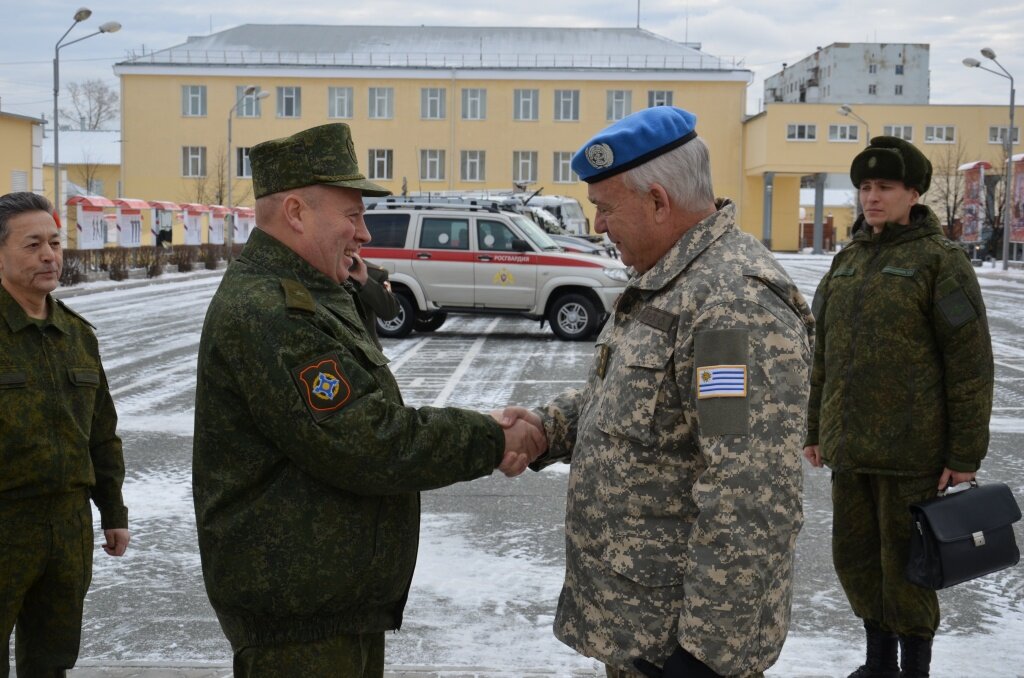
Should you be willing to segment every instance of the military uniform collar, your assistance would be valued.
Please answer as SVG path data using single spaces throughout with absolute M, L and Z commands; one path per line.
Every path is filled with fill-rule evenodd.
M 258 228 L 253 230 L 241 254 L 243 258 L 284 278 L 293 279 L 312 292 L 328 293 L 342 290 L 341 286 L 314 267 L 292 250 L 271 235 Z
M 30 318 L 24 310 L 7 289 L 0 286 L 0 314 L 13 332 L 17 332 L 29 326 L 36 324 L 34 319 Z M 52 326 L 65 334 L 69 333 L 70 318 L 64 308 L 48 294 L 46 300 L 48 311 L 47 318 L 42 327 Z
M 669 251 L 647 272 L 631 280 L 629 286 L 646 291 L 655 291 L 663 288 L 687 268 L 709 245 L 729 231 L 735 228 L 735 207 L 730 200 L 724 199 L 717 202 L 718 211 L 699 222 L 683 235 Z
M 886 222 L 880 232 L 876 234 L 870 226 L 864 220 L 862 214 L 854 225 L 854 241 L 866 244 L 880 244 L 885 245 L 902 243 L 933 235 L 942 235 L 942 230 L 937 217 L 929 206 L 921 205 L 915 205 L 911 208 L 909 224 L 903 225 L 890 222 Z

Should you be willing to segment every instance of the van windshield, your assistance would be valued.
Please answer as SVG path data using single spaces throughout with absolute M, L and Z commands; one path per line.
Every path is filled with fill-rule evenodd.
M 542 250 L 560 250 L 561 248 L 536 224 L 530 220 L 519 215 L 511 215 L 512 220 L 523 232 L 529 240 Z
M 560 205 L 563 218 L 568 219 L 578 219 L 583 220 L 585 217 L 584 213 L 579 203 L 575 201 L 566 201 Z

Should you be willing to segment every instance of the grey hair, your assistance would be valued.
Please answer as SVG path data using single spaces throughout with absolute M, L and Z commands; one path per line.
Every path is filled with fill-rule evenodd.
M 710 156 L 708 147 L 701 137 L 696 137 L 690 141 L 641 165 L 624 172 L 622 176 L 626 185 L 637 192 L 646 193 L 654 182 L 664 187 L 672 202 L 685 210 L 694 210 L 714 204 L 715 200 L 710 169 Z
M 30 192 L 13 192 L 0 196 L 0 246 L 4 245 L 10 233 L 9 223 L 11 219 L 28 212 L 43 211 L 50 215 L 54 214 L 54 208 L 48 199 L 38 194 Z

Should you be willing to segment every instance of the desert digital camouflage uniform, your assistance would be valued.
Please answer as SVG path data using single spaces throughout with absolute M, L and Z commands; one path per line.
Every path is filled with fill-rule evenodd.
M 936 593 L 907 583 L 903 577 L 911 526 L 907 505 L 934 496 L 943 467 L 962 472 L 976 471 L 987 451 L 994 378 L 992 349 L 983 300 L 973 267 L 961 249 L 943 236 L 937 217 L 927 206 L 913 206 L 908 226 L 887 224 L 879 235 L 868 228 L 859 229 L 852 243 L 835 257 L 829 272 L 821 282 L 813 302 L 818 321 L 806 444 L 819 444 L 823 461 L 832 469 L 834 506 L 833 539 L 834 564 L 856 615 L 901 635 L 932 637 L 939 621 Z
M 566 577 L 555 621 L 555 636 L 571 647 L 614 668 L 633 670 L 631 660 L 639 656 L 659 664 L 679 645 L 721 675 L 758 676 L 778 658 L 790 621 L 794 546 L 802 521 L 800 444 L 804 430 L 813 325 L 810 309 L 786 274 L 760 242 L 736 228 L 734 205 L 720 201 L 718 211 L 695 226 L 652 268 L 630 282 L 597 342 L 595 362 L 584 390 L 567 392 L 540 410 L 551 447 L 533 468 L 557 461 L 571 461 L 566 523 Z M 697 384 L 725 365 L 744 372 L 743 393 L 737 397 L 698 397 Z
M 8 674 L 10 632 L 17 622 L 16 651 L 19 675 L 49 675 L 74 665 L 79 649 L 83 603 L 91 578 L 93 531 L 90 497 L 99 509 L 103 529 L 127 528 L 127 511 L 120 495 L 124 472 L 121 442 L 115 432 L 117 418 L 99 355 L 97 339 L 86 322 L 52 297 L 47 297 L 48 319 L 32 320 L 4 287 L 0 289 L 0 536 L 0 677 Z
M 491 474 L 504 455 L 504 432 L 489 416 L 454 408 L 406 408 L 385 357 L 370 338 L 356 308 L 352 286 L 334 282 L 264 231 L 256 229 L 226 274 L 208 310 L 199 350 L 193 478 L 199 542 L 206 590 L 238 661 L 245 661 L 247 649 L 322 642 L 335 636 L 380 633 L 400 626 L 416 558 L 419 522 L 419 491 Z M 317 675 L 338 675 L 328 662 Z

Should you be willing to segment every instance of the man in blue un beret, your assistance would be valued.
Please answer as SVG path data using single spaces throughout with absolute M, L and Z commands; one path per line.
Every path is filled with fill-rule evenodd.
M 609 678 L 643 675 L 666 678 L 761 675 L 779 656 L 789 625 L 795 540 L 802 523 L 801 458 L 814 320 L 797 287 L 761 243 L 737 227 L 733 203 L 713 197 L 708 148 L 696 132 L 696 115 L 675 107 L 655 107 L 632 114 L 599 133 L 576 153 L 571 166 L 588 185 L 589 200 L 597 207 L 595 229 L 611 238 L 635 273 L 597 341 L 595 360 L 585 389 L 566 392 L 540 408 L 507 407 L 503 425 L 525 418 L 544 430 L 548 449 L 530 464 L 535 471 L 555 462 L 572 463 L 566 518 L 566 575 L 555 622 L 555 636 L 577 651 L 604 662 Z

